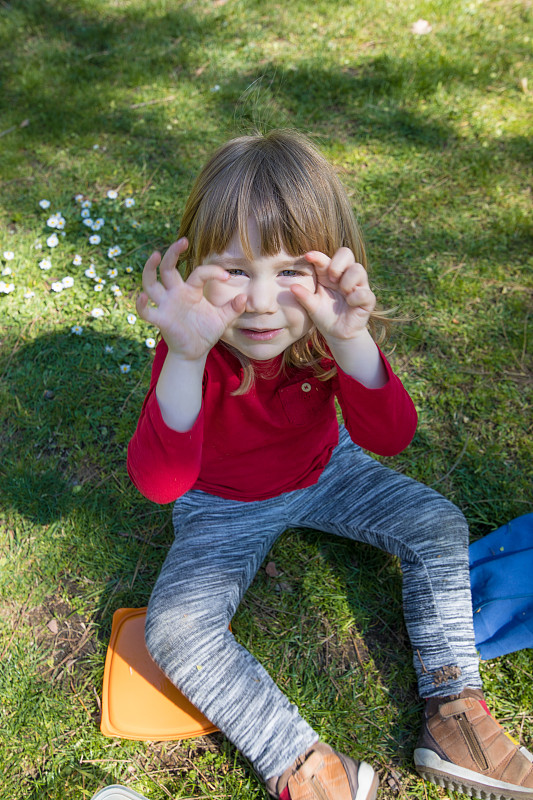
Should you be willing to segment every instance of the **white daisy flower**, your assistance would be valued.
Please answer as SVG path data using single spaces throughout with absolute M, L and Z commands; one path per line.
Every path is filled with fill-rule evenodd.
M 99 292 L 103 291 L 103 287 L 104 288 L 102 284 L 97 284 L 94 286 L 94 290 L 97 292 Z
M 126 208 L 130 208 L 134 206 L 135 205 L 135 201 L 134 198 L 130 197 L 124 200 L 124 205 Z
M 106 280 L 101 278 L 100 277 L 95 275 L 94 278 L 95 282 L 98 284 L 102 285 L 102 286 L 106 284 Z
M 0 281 L 0 293 L 7 294 L 8 294 L 14 291 L 15 287 L 13 283 L 7 284 L 4 281 Z
M 62 282 L 60 281 L 56 281 L 51 284 L 51 290 L 57 293 L 61 292 L 64 288 Z
M 133 271 L 133 267 L 129 266 L 127 267 L 126 267 L 125 271 L 128 273 L 132 273 Z
M 134 220 L 131 222 L 131 226 L 134 228 L 136 228 L 140 227 L 140 223 L 138 221 Z
M 82 327 L 78 324 L 75 325 L 71 327 L 71 331 L 72 333 L 77 335 L 81 335 L 83 331 L 83 327 Z
M 35 296 L 35 292 L 31 290 L 26 290 L 23 295 L 24 299 L 30 299 Z
M 118 270 L 115 268 L 110 268 L 112 269 L 108 269 L 107 272 L 108 277 L 112 278 L 117 277 L 118 273 Z
M 93 222 L 93 220 L 89 217 L 87 217 L 83 219 L 83 224 L 87 226 L 88 227 L 92 228 Z
M 115 190 L 109 190 L 107 193 L 107 198 L 113 200 L 118 198 L 118 192 Z
M 108 249 L 108 257 L 112 259 L 116 258 L 118 256 L 122 253 L 121 248 L 117 245 L 114 246 Z
M 89 217 L 91 213 L 89 208 L 88 207 L 84 207 L 83 209 L 82 207 L 81 215 L 82 219 L 85 219 Z
M 93 203 L 89 200 L 85 200 L 81 203 L 81 207 L 84 208 L 91 208 L 92 204 Z
M 52 262 L 48 259 L 42 259 L 39 263 L 39 267 L 43 270 L 49 270 L 52 266 Z
M 154 338 L 150 337 L 145 340 L 145 344 L 147 348 L 152 349 L 156 346 L 156 342 Z
M 11 275 L 12 273 L 12 271 L 10 267 L 5 267 L 2 271 L 2 275 L 5 276 Z
M 82 203 L 83 199 L 83 194 L 79 193 L 77 194 L 76 194 L 74 198 L 76 203 Z
M 412 24 L 411 28 L 411 32 L 417 35 L 422 35 L 430 33 L 432 31 L 432 27 L 427 20 L 422 19 L 418 19 L 415 23 Z
M 124 374 L 129 372 L 131 368 L 132 367 L 128 364 L 121 364 L 119 368 L 121 373 L 123 373 Z
M 104 310 L 103 309 L 99 307 L 94 307 L 90 313 L 93 318 L 100 318 L 105 315 L 104 314 Z
M 103 227 L 105 223 L 105 219 L 101 218 L 97 218 L 99 219 L 95 220 L 91 228 L 95 231 L 99 230 Z
M 114 347 L 110 345 L 106 345 L 104 349 L 106 353 L 111 353 L 114 351 Z
M 72 262 L 74 266 L 80 266 L 82 263 L 82 257 L 78 254 L 76 254 Z
M 133 313 L 132 315 L 131 313 L 127 315 L 127 321 L 130 325 L 134 325 L 136 322 L 137 318 Z
M 47 238 L 47 245 L 51 248 L 55 247 L 59 244 L 59 240 L 56 234 L 53 234 Z
M 74 280 L 71 276 L 67 276 L 62 279 L 61 283 L 64 289 L 65 288 L 71 288 L 74 284 Z
M 96 276 L 96 272 L 93 264 L 84 273 L 87 278 L 95 278 Z
M 42 243 L 38 241 L 37 240 L 34 244 L 34 249 L 38 250 L 42 250 Z
M 97 245 L 101 243 L 101 238 L 98 234 L 94 234 L 89 237 L 89 243 L 93 245 Z
M 39 206 L 43 209 L 45 210 L 49 208 L 51 204 L 50 205 L 50 201 L 46 199 L 43 199 L 39 201 Z
M 117 287 L 117 289 L 112 290 L 115 297 L 118 298 L 122 296 L 122 294 L 121 290 Z
M 13 251 L 4 251 L 3 253 L 3 257 L 6 261 L 10 261 L 14 259 L 15 255 Z
M 58 229 L 62 230 L 65 226 L 65 220 L 60 211 L 55 214 L 50 216 L 47 220 L 47 226 L 54 229 Z

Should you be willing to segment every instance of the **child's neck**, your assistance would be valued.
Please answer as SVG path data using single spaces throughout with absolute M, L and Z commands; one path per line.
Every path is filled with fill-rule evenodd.
M 268 360 L 251 360 L 251 363 L 254 369 L 256 376 L 261 377 L 273 377 L 279 370 L 283 356 L 282 354 Z

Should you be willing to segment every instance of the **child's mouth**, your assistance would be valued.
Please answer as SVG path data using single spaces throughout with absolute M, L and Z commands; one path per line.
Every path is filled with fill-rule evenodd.
M 252 329 L 240 328 L 239 331 L 245 336 L 250 339 L 257 341 L 267 341 L 272 339 L 280 333 L 282 329 L 262 329 L 264 330 Z

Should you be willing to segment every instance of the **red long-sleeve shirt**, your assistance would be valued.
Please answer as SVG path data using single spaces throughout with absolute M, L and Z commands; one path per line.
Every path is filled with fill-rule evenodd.
M 162 340 L 157 347 L 149 390 L 143 405 L 137 428 L 128 446 L 128 473 L 141 494 L 159 504 L 171 502 L 193 488 L 226 498 L 246 501 L 261 500 L 314 484 L 318 479 L 338 441 L 338 425 L 334 400 L 338 399 L 347 429 L 353 441 L 364 448 L 381 455 L 394 455 L 408 446 L 416 429 L 417 415 L 410 397 L 384 357 L 388 381 L 382 388 L 370 389 L 339 370 L 334 379 L 319 381 L 310 369 L 289 369 L 276 375 L 282 356 L 270 363 L 256 362 L 257 375 L 252 389 L 245 395 L 231 396 L 242 380 L 242 369 L 237 359 L 222 345 L 215 346 L 208 355 L 204 376 L 202 409 L 191 431 L 175 432 L 164 423 L 154 390 L 167 353 L 167 345 Z

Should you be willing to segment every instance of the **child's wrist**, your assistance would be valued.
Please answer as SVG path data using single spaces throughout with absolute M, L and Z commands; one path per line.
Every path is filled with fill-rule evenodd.
M 170 345 L 166 341 L 168 350 L 167 354 L 167 358 L 171 358 L 176 365 L 181 364 L 188 366 L 196 364 L 199 365 L 204 366 L 209 352 L 211 348 L 209 348 L 200 354 L 186 354 L 181 348 Z
M 342 351 L 363 346 L 368 346 L 375 343 L 374 342 L 367 327 L 366 326 L 355 332 L 349 337 L 338 337 L 328 334 L 323 334 L 325 340 L 329 348 L 333 352 L 334 348 Z
M 335 340 L 325 338 L 333 358 L 337 365 L 343 372 L 369 388 L 379 388 L 386 384 L 388 379 L 379 349 L 366 328 L 360 334 L 349 339 Z

